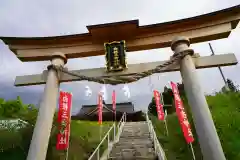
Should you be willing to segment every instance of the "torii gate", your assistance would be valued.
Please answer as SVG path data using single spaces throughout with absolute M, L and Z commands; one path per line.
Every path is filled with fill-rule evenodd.
M 115 23 L 87 26 L 89 32 L 84 34 L 50 37 L 0 37 L 16 55 L 22 62 L 31 61 L 37 61 L 50 60 L 52 65 L 49 66 L 47 71 L 42 74 L 19 76 L 16 77 L 15 86 L 24 86 L 31 85 L 46 84 L 42 101 L 40 105 L 38 116 L 33 135 L 28 155 L 28 160 L 44 160 L 46 156 L 50 133 L 52 127 L 53 117 L 57 103 L 57 98 L 60 82 L 78 81 L 82 80 L 75 76 L 64 74 L 59 75 L 59 73 L 54 66 L 63 66 L 67 63 L 67 59 L 72 58 L 95 56 L 104 54 L 104 43 L 113 41 L 126 40 L 126 51 L 136 51 L 167 47 L 171 45 L 174 55 L 179 55 L 186 54 L 178 63 L 170 64 L 157 72 L 167 72 L 180 70 L 189 103 L 191 107 L 194 121 L 201 149 L 204 159 L 209 160 L 225 160 L 225 157 L 205 97 L 197 77 L 196 68 L 208 68 L 212 67 L 233 65 L 237 64 L 236 57 L 232 54 L 200 57 L 195 54 L 191 55 L 194 51 L 189 48 L 190 42 L 195 43 L 224 38 L 228 37 L 232 29 L 235 29 L 240 19 L 240 5 L 207 14 L 191 18 L 157 24 L 142 26 L 138 26 L 138 20 L 128 21 Z M 94 77 L 103 78 L 122 75 L 133 75 L 134 73 L 146 71 L 166 62 L 157 62 L 129 65 L 128 69 L 118 72 L 106 72 L 105 68 L 89 69 L 74 71 L 75 73 L 90 77 Z M 184 38 L 178 36 L 184 36 L 190 39 Z

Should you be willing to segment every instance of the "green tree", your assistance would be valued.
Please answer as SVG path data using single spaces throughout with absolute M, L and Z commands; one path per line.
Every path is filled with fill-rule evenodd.
M 1 98 L 0 99 L 0 118 L 3 117 L 4 111 L 3 105 L 5 102 L 5 100 Z
M 227 79 L 227 84 L 230 90 L 230 91 L 235 92 L 239 91 L 238 90 L 237 86 L 235 85 L 231 79 Z
M 183 83 L 177 83 L 178 88 L 180 96 L 182 97 L 185 96 L 185 92 L 184 85 Z
M 160 103 L 164 104 L 163 109 L 168 111 L 168 113 L 172 113 L 173 112 L 172 110 L 173 106 L 172 108 L 173 102 L 172 91 L 169 87 L 168 89 L 165 85 L 164 90 L 164 91 L 161 95 L 163 100 L 164 101 Z M 152 99 L 148 106 L 148 108 L 149 112 L 155 116 L 157 116 L 156 104 L 155 99 L 153 96 Z
M 173 97 L 172 89 L 165 86 L 164 88 L 164 92 L 162 93 L 164 104 L 168 105 L 172 105 L 172 101 Z
M 174 98 L 173 94 L 172 89 L 167 87 L 166 85 L 164 88 L 164 92 L 162 94 L 163 102 L 164 106 L 164 110 L 168 110 L 166 111 L 170 114 L 174 112 L 175 112 L 174 102 Z M 153 97 L 151 102 L 149 103 L 148 108 L 149 112 L 156 116 L 157 114 L 155 100 L 155 98 Z M 177 83 L 178 88 L 180 96 L 183 98 L 181 99 L 186 99 L 184 87 L 184 84 L 182 83 Z
M 16 119 L 20 118 L 22 120 L 26 121 L 30 124 L 23 128 L 17 129 L 18 125 L 14 126 L 9 125 L 5 124 L 6 128 L 2 129 L 0 129 L 0 157 L 4 159 L 11 157 L 11 153 L 17 154 L 21 160 L 20 155 L 26 156 L 29 148 L 29 146 L 31 139 L 33 130 L 36 120 L 38 111 L 36 107 L 34 105 L 30 104 L 23 104 L 23 103 L 20 97 L 18 96 L 15 100 L 11 100 L 5 101 L 6 100 L 0 98 L 0 117 L 3 119 Z
M 148 112 L 155 116 L 157 116 L 157 112 L 156 107 L 155 99 L 153 96 L 152 99 L 148 106 Z
M 18 101 L 14 100 L 11 100 L 7 101 L 1 105 L 2 107 L 3 113 L 3 117 L 8 118 L 16 118 L 18 114 L 21 109 L 22 106 L 21 105 Z

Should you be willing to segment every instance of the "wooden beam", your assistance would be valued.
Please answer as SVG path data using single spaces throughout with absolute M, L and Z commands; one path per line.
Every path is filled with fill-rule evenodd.
M 191 43 L 195 43 L 204 41 L 208 41 L 228 37 L 231 31 L 231 23 L 227 23 L 221 24 L 215 26 L 207 27 L 196 29 L 196 28 L 188 30 L 177 32 L 172 32 L 167 34 L 163 32 L 161 34 L 159 31 L 158 35 L 144 35 L 138 38 L 130 40 L 126 40 L 126 48 L 128 52 L 136 51 L 153 49 L 160 48 L 169 47 L 173 39 L 178 36 L 184 36 L 188 37 L 191 41 Z M 44 60 L 51 60 L 51 55 L 55 52 L 61 52 L 66 55 L 68 59 L 71 58 L 85 57 L 102 55 L 105 54 L 103 42 L 102 43 L 90 44 L 81 45 L 76 43 L 76 46 L 67 46 L 69 47 L 62 46 L 55 48 L 39 48 L 23 50 L 17 50 L 17 56 L 20 60 L 24 61 L 28 61 L 37 60 L 35 61 Z
M 69 71 L 79 74 L 91 77 L 93 76 L 96 77 L 110 77 L 116 75 L 130 75 L 135 73 L 140 72 L 154 68 L 158 65 L 162 64 L 167 61 L 160 61 L 158 62 L 143 63 L 137 64 L 131 64 L 129 65 L 127 70 L 126 71 L 111 73 L 106 73 L 106 69 L 104 68 L 89 69 L 79 70 Z M 220 66 L 225 66 L 236 65 L 238 62 L 234 54 L 225 54 L 221 55 L 209 56 L 194 58 L 195 64 L 197 69 L 206 68 L 208 68 Z M 15 86 L 25 86 L 34 85 L 45 84 L 46 80 L 46 71 L 44 71 L 43 74 L 29 75 L 21 76 L 17 76 L 15 80 Z M 70 76 L 72 75 L 62 74 L 60 82 L 64 82 L 79 81 L 79 77 Z M 164 69 L 160 72 L 169 72 L 178 71 L 180 68 L 179 64 L 174 64 Z
M 230 8 L 194 17 L 180 20 L 155 24 L 140 26 L 136 20 L 91 26 L 87 27 L 90 32 L 81 34 L 51 37 L 0 37 L 16 55 L 21 61 L 37 61 L 50 60 L 52 55 L 55 52 L 63 52 L 69 58 L 96 56 L 105 54 L 103 42 L 118 40 L 126 40 L 126 48 L 129 52 L 133 51 L 146 50 L 166 47 L 170 47 L 171 41 L 178 36 L 184 36 L 189 38 L 191 43 L 195 43 L 219 39 L 228 37 L 233 28 L 234 30 L 240 19 L 240 5 Z

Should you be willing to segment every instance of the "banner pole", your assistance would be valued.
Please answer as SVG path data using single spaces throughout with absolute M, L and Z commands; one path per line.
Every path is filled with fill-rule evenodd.
M 102 124 L 100 124 L 100 132 L 99 130 L 100 134 L 100 141 L 99 144 L 101 141 L 102 129 Z
M 191 131 L 190 123 L 188 122 L 187 115 L 185 112 L 184 105 L 183 107 L 182 101 L 180 97 L 177 84 L 170 82 L 171 85 L 174 98 L 175 106 L 177 115 L 182 129 L 182 131 L 187 142 L 190 146 L 192 154 L 193 160 L 195 160 L 195 156 L 194 151 L 192 146 L 192 142 L 194 141 L 193 135 Z
M 169 135 L 168 130 L 166 118 L 167 116 L 167 110 L 165 110 L 164 119 L 164 123 L 166 131 L 167 137 Z M 164 108 L 164 103 L 163 94 L 161 93 L 160 92 L 161 96 L 161 101 Z
M 69 146 L 66 151 L 66 160 L 68 160 Z M 69 137 L 70 139 L 70 136 Z M 69 141 L 68 140 L 68 142 L 69 142 Z
M 166 131 L 167 137 L 169 135 L 168 131 L 167 122 L 165 118 L 164 122 Z
M 193 160 L 196 160 L 194 150 L 192 146 L 192 143 L 190 143 L 191 153 L 192 151 Z
M 69 133 L 68 142 L 68 147 L 66 153 L 66 160 L 68 160 L 69 148 L 69 147 L 70 142 L 69 144 L 70 140 L 71 135 L 70 137 L 71 131 L 71 119 L 72 105 L 72 101 L 73 97 L 72 99 L 72 94 L 70 91 L 71 97 L 71 102 L 70 109 L 70 113 L 69 117 L 70 115 L 69 120 L 69 127 L 68 125 L 69 129 Z
M 101 142 L 101 136 L 102 130 L 101 132 L 102 120 L 102 111 L 103 107 L 102 109 L 103 105 L 102 102 L 103 104 L 102 96 L 100 93 L 98 96 L 98 124 L 100 125 L 99 128 L 99 142 Z

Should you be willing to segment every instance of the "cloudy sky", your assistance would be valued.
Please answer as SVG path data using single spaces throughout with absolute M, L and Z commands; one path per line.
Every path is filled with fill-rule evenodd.
M 169 0 L 165 1 L 157 0 L 117 0 L 119 1 L 107 0 L 102 1 L 96 0 L 43 0 L 39 1 L 33 0 L 27 0 L 23 1 L 15 0 L 1 0 L 0 5 L 0 36 L 26 37 L 29 36 L 33 37 L 44 36 L 55 36 L 69 34 L 75 34 L 88 32 L 86 26 L 90 25 L 130 20 L 139 19 L 140 25 L 145 25 L 175 20 L 199 15 L 230 7 L 239 4 L 239 0 L 186 0 L 182 1 L 176 0 Z M 0 96 L 7 99 L 12 99 L 19 95 L 23 98 L 24 102 L 37 104 L 41 98 L 41 95 L 43 91 L 44 85 L 39 86 L 17 87 L 13 86 L 16 75 L 34 74 L 41 73 L 50 62 L 20 62 L 2 41 L 0 41 Z M 114 87 L 107 85 L 108 97 L 107 102 L 111 102 L 111 93 L 114 88 L 117 93 L 117 101 L 133 101 L 137 109 L 144 109 L 151 99 L 151 95 L 148 77 L 137 82 L 129 84 L 131 95 L 131 99 L 126 98 L 121 90 L 122 84 Z M 83 81 L 79 82 L 60 84 L 62 89 L 73 93 L 74 100 L 73 107 L 73 112 L 76 113 L 83 104 L 92 104 L 96 103 L 96 94 L 102 86 L 96 83 Z M 213 47 L 216 54 L 235 53 L 239 61 L 240 58 L 240 37 L 240 25 L 236 28 L 227 39 L 211 41 Z M 173 54 L 170 48 L 163 49 L 157 49 L 138 52 L 127 53 L 128 63 L 130 64 L 160 60 L 167 60 Z M 219 72 L 216 68 L 197 70 L 203 89 L 207 95 L 219 90 L 224 85 Z M 70 69 L 79 69 L 103 67 L 105 63 L 104 56 L 91 57 L 79 59 L 72 59 L 68 61 L 67 66 Z M 162 91 L 164 86 L 170 81 L 181 82 L 181 78 L 178 71 L 173 73 L 168 73 L 151 76 L 151 83 L 155 89 Z M 240 65 L 224 67 L 223 71 L 226 77 L 232 79 L 235 83 L 240 84 Z M 191 47 L 202 56 L 206 56 L 211 54 L 207 41 L 206 43 L 193 44 Z M 92 98 L 88 98 L 84 96 L 85 85 L 89 85 L 93 92 Z

